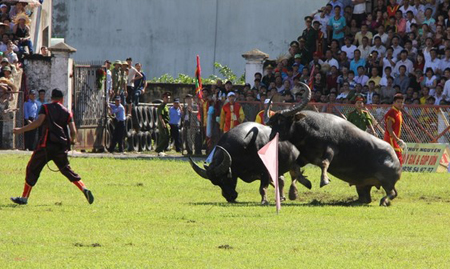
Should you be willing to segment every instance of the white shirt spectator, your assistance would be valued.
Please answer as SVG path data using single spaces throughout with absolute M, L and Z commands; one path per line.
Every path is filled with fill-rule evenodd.
M 392 46 L 393 50 L 394 48 L 393 53 L 393 57 L 396 59 L 398 59 L 399 54 L 400 54 L 403 49 L 404 48 L 399 45 L 397 45 L 397 47 Z
M 431 57 L 430 52 L 431 48 L 429 49 L 425 47 L 422 51 L 424 56 L 425 62 L 427 62 L 431 60 Z
M 379 85 L 383 87 L 386 87 L 387 85 L 387 78 L 388 77 L 384 76 L 380 79 Z
M 366 3 L 360 3 L 358 4 L 354 4 L 353 10 L 353 14 L 362 14 L 366 12 Z
M 330 68 L 332 67 L 330 66 L 335 66 L 338 70 L 339 68 L 339 64 L 337 60 L 333 58 L 329 59 L 331 60 L 325 60 L 324 63 L 329 64 Z
M 323 34 L 323 37 L 326 38 L 327 38 L 327 25 L 329 21 L 329 17 L 325 16 L 322 19 L 321 14 L 323 13 L 317 13 L 314 17 L 313 21 L 319 21 L 321 24 L 320 28 Z
M 381 35 L 378 34 L 374 35 L 372 42 L 373 44 L 374 42 L 375 37 L 379 36 L 381 40 L 382 43 L 385 44 L 386 44 L 388 38 L 388 34 L 386 33 L 384 33 Z
M 138 72 L 135 67 L 131 66 L 131 67 L 128 71 L 127 87 L 128 86 L 134 87 L 134 82 L 133 80 L 137 72 Z
M 399 9 L 401 12 L 402 10 L 403 17 L 406 18 L 406 15 L 407 11 L 412 11 L 414 16 L 418 15 L 417 14 L 417 11 L 415 7 L 410 5 L 409 4 L 408 8 L 405 9 L 404 5 L 402 5 Z
M 393 70 L 393 73 L 395 76 L 399 75 L 399 68 L 401 65 L 405 65 L 406 69 L 406 71 L 405 75 L 408 76 L 408 74 L 413 72 L 414 71 L 413 66 L 413 64 L 411 60 L 407 59 L 405 61 L 399 60 L 396 64 Z
M 365 75 L 361 75 L 363 76 L 356 76 L 354 79 L 354 80 L 358 85 L 358 83 L 362 85 L 363 86 L 365 86 L 367 83 L 369 79 L 369 77 Z
M 450 68 L 450 59 L 444 58 L 440 60 L 440 63 L 439 68 L 443 74 L 443 72 L 444 72 L 446 68 Z
M 427 68 L 432 68 L 433 72 L 436 73 L 437 69 L 439 69 L 440 64 L 440 60 L 437 58 L 436 58 L 433 60 L 432 61 L 430 57 L 430 60 L 425 62 L 424 70 L 423 70 L 425 75 L 426 71 Z
M 357 48 L 356 46 L 352 44 L 350 47 L 348 47 L 345 45 L 341 47 L 341 51 L 345 51 L 347 54 L 347 56 L 350 61 L 353 60 L 354 56 L 354 52 Z
M 385 55 L 386 51 L 386 48 L 382 45 L 381 45 L 377 48 L 376 46 L 372 46 L 371 49 L 371 51 L 377 51 L 378 53 L 378 59 L 381 59 L 382 55 Z
M 407 20 L 406 23 L 406 33 L 412 32 L 411 31 L 411 24 L 417 24 L 416 20 L 413 18 L 411 21 Z
M 361 45 L 357 48 L 360 50 L 361 54 L 361 58 L 365 59 L 366 60 L 371 52 L 372 51 L 370 46 L 368 44 L 364 49 L 363 45 Z
M 385 57 L 383 59 L 383 76 L 385 76 L 385 74 L 384 69 L 389 66 L 390 68 L 391 66 L 391 70 L 394 70 L 395 64 L 394 66 L 392 65 L 391 64 L 389 60 Z M 397 62 L 396 58 L 393 57 L 391 60 L 395 63 Z
M 447 80 L 444 86 L 443 95 L 446 102 L 450 102 L 450 79 L 448 80 Z

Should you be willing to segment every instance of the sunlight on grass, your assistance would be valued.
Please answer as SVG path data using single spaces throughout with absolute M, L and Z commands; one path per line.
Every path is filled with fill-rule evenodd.
M 355 188 L 333 177 L 330 186 L 319 188 L 319 170 L 308 166 L 305 172 L 313 184 L 313 190 L 308 190 L 299 185 L 299 201 L 284 201 L 279 216 L 275 213 L 273 188 L 269 189 L 270 206 L 259 206 L 258 182 L 249 184 L 239 181 L 237 189 L 239 195 L 237 204 L 228 204 L 220 193 L 220 189 L 194 173 L 186 161 L 90 159 L 72 158 L 71 165 L 95 195 L 95 202 L 90 206 L 80 191 L 59 173 L 54 173 L 45 168 L 26 206 L 16 206 L 9 201 L 9 197 L 21 195 L 24 179 L 25 169 L 29 156 L 0 155 L 1 166 L 0 171 L 0 268 L 81 268 L 109 268 L 124 267 L 147 268 L 387 268 L 446 268 L 450 262 L 450 236 L 448 230 L 450 219 L 450 182 L 448 174 L 416 174 L 404 173 L 397 185 L 399 196 L 389 208 L 378 207 L 379 200 L 385 193 L 381 190 L 372 189 L 373 202 L 366 206 L 349 206 L 348 201 L 356 198 Z

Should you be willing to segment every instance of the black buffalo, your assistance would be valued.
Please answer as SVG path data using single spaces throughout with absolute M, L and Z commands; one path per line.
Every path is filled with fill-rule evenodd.
M 223 197 L 229 202 L 235 202 L 238 195 L 236 191 L 237 178 L 241 178 L 245 182 L 250 183 L 260 178 L 261 182 L 259 190 L 262 198 L 260 203 L 267 204 L 266 192 L 270 181 L 270 177 L 265 167 L 257 153 L 260 149 L 270 141 L 271 128 L 254 122 L 246 122 L 235 127 L 221 137 L 218 143 L 210 165 L 204 165 L 205 169 L 200 167 L 189 158 L 192 168 L 202 177 L 210 180 L 212 184 L 219 186 L 221 188 Z M 289 170 L 292 180 L 292 182 L 289 194 L 289 199 L 296 199 L 297 195 L 297 190 L 295 184 L 296 180 L 300 181 L 304 186 L 310 189 L 312 184 L 303 176 L 296 161 L 300 153 L 289 141 L 279 143 L 278 148 L 280 184 L 280 195 L 284 198 L 282 190 L 284 183 L 282 175 Z
M 355 186 L 359 197 L 358 201 L 362 203 L 371 203 L 370 191 L 373 186 L 378 188 L 383 187 L 387 195 L 381 199 L 380 205 L 388 206 L 391 200 L 397 196 L 395 185 L 401 175 L 401 165 L 392 147 L 384 141 L 361 130 L 351 123 L 335 115 L 310 111 L 301 111 L 307 104 L 311 95 L 309 87 L 303 84 L 306 89 L 302 103 L 295 107 L 278 112 L 269 119 L 266 111 L 265 120 L 272 129 L 271 138 L 278 132 L 281 140 L 289 141 L 297 147 L 301 153 L 299 160 L 301 166 L 311 163 L 321 168 L 321 187 L 329 183 L 327 172 L 348 183 Z

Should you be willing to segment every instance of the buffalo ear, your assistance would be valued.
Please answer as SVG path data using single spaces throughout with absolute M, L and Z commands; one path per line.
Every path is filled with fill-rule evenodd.
M 300 112 L 298 113 L 294 116 L 294 120 L 297 121 L 298 121 L 306 117 L 306 115 Z

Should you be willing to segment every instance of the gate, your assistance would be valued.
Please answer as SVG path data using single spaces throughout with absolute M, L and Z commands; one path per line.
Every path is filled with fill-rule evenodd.
M 91 150 L 95 152 L 104 151 L 105 140 L 104 137 L 106 121 L 106 96 L 104 90 L 104 85 L 99 89 L 96 82 L 96 71 L 103 67 L 100 65 L 87 65 L 75 64 L 74 69 L 74 92 L 73 97 L 74 103 L 73 108 L 73 112 L 75 124 L 78 130 L 77 142 L 74 148 L 82 151 Z

